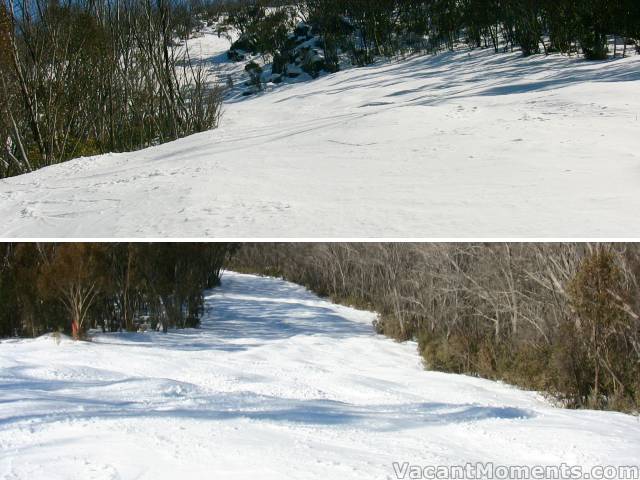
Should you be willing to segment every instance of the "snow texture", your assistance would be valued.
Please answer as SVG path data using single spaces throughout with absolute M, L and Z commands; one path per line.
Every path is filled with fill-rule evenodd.
M 0 342 L 0 479 L 41 479 L 300 478 L 382 479 L 395 478 L 392 462 L 409 462 L 420 465 L 446 465 L 485 462 L 507 465 L 638 465 L 640 448 L 640 424 L 637 417 L 612 412 L 574 411 L 555 408 L 536 394 L 491 381 L 424 370 L 414 342 L 401 344 L 374 334 L 371 324 L 375 314 L 331 304 L 298 286 L 279 280 L 226 272 L 221 287 L 207 294 L 202 328 L 163 333 L 95 334 L 92 342 L 55 341 L 50 335 L 33 340 L 7 340 Z
M 231 75 L 236 86 L 225 106 L 221 128 L 141 151 L 77 159 L 0 182 L 0 233 L 3 237 L 216 238 L 386 238 L 609 237 L 639 237 L 640 183 L 640 56 L 593 63 L 557 55 L 523 58 L 517 53 L 496 54 L 485 50 L 455 52 L 381 63 L 365 68 L 351 69 L 310 81 L 267 87 L 263 94 L 241 99 L 242 65 L 226 61 L 227 40 L 208 34 L 195 40 L 195 52 L 217 69 L 223 81 Z

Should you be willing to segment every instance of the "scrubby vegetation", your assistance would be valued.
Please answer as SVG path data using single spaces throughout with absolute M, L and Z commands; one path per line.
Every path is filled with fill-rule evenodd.
M 0 244 L 0 336 L 36 336 L 44 333 L 61 331 L 72 334 L 74 338 L 83 338 L 88 328 L 100 328 L 106 331 L 134 331 L 145 328 L 166 330 L 171 327 L 194 327 L 198 325 L 203 305 L 203 290 L 219 285 L 221 269 L 233 246 L 226 244 L 141 244 L 117 243 L 111 244 L 81 243 L 43 244 L 29 243 L 13 244 Z
M 376 327 L 378 331 L 400 341 L 415 339 L 428 368 L 503 380 L 524 387 L 548 392 L 568 406 L 637 411 L 640 407 L 640 249 L 639 245 L 526 244 L 246 244 L 234 257 L 231 265 L 233 269 L 285 277 L 339 302 L 375 310 L 380 314 Z
M 79 156 L 111 152 L 135 150 L 215 127 L 220 116 L 221 88 L 213 84 L 202 64 L 192 61 L 185 43 L 179 39 L 188 35 L 196 22 L 195 13 L 168 0 L 81 1 L 77 0 L 0 0 L 0 178 L 23 173 Z

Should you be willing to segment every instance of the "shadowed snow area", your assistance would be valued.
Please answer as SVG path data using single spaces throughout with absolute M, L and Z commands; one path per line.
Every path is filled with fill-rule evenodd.
M 635 220 L 640 206 L 640 56 L 597 62 L 552 55 L 523 58 L 517 53 L 500 54 L 479 50 L 415 57 L 327 75 L 313 81 L 272 87 L 258 96 L 245 99 L 230 94 L 219 129 L 141 151 L 79 159 L 0 182 L 0 233 L 6 237 L 214 237 L 218 238 L 349 237 L 640 237 L 640 224 Z M 219 71 L 220 77 L 240 78 L 241 65 L 227 63 L 224 54 L 229 42 L 206 34 L 193 51 Z
M 448 465 L 482 461 L 499 464 L 552 465 L 635 464 L 640 446 L 640 425 L 637 418 L 617 413 L 554 409 L 537 395 L 494 382 L 462 376 L 424 371 L 414 343 L 399 344 L 374 334 L 371 324 L 374 314 L 334 305 L 295 285 L 279 280 L 226 272 L 221 287 L 208 294 L 201 329 L 156 333 L 124 334 L 96 334 L 92 342 L 59 342 L 48 336 L 32 340 L 7 340 L 0 342 L 0 479 L 8 479 L 319 478 L 394 478 L 393 461 L 427 465 Z

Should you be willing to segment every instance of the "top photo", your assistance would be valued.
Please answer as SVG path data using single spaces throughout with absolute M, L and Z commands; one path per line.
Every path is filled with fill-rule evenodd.
M 323 0 L 253 1 L 180 0 L 0 0 L 0 239 L 106 238 L 111 239 L 399 239 L 491 239 L 640 238 L 640 4 L 639 0 Z

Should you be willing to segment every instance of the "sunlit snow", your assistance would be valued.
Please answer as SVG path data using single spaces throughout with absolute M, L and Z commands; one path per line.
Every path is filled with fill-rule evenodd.
M 218 238 L 315 237 L 640 237 L 640 94 L 640 56 L 597 62 L 557 55 L 522 58 L 518 52 L 496 54 L 489 50 L 463 51 L 382 62 L 367 68 L 354 68 L 306 82 L 269 87 L 256 97 L 229 96 L 219 129 L 137 152 L 77 159 L 29 174 L 0 181 L 0 233 L 5 237 L 214 237 Z M 238 89 L 242 67 L 226 61 L 227 40 L 208 34 L 197 40 L 193 51 L 218 70 L 223 82 L 231 74 Z

